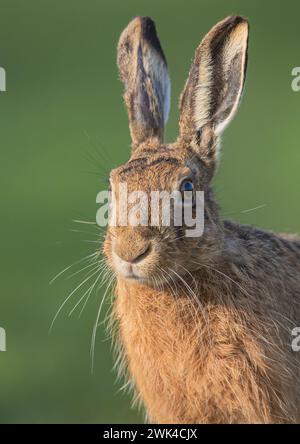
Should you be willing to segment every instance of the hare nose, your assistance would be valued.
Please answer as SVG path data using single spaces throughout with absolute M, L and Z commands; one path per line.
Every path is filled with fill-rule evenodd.
M 151 248 L 150 242 L 145 245 L 141 246 L 138 248 L 132 248 L 128 246 L 126 247 L 128 248 L 120 248 L 117 244 L 114 249 L 116 254 L 124 261 L 132 264 L 140 262 L 147 257 L 150 252 Z

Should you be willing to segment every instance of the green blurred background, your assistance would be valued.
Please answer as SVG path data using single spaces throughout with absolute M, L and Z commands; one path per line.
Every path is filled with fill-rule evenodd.
M 92 329 L 101 294 L 93 295 L 82 317 L 78 319 L 78 311 L 68 318 L 69 312 L 83 292 L 79 292 L 61 313 L 51 334 L 47 332 L 52 319 L 63 300 L 80 281 L 80 274 L 70 279 L 61 278 L 49 287 L 49 280 L 62 269 L 95 249 L 97 245 L 83 240 L 95 240 L 94 226 L 74 224 L 71 219 L 95 220 L 96 208 L 95 194 L 104 187 L 104 176 L 112 167 L 128 158 L 130 143 L 127 120 L 121 97 L 122 90 L 115 65 L 117 40 L 121 31 L 134 15 L 149 15 L 154 19 L 168 60 L 172 81 L 172 107 L 167 133 L 167 140 L 176 138 L 178 114 L 177 104 L 195 48 L 204 34 L 219 20 L 230 14 L 240 14 L 249 17 L 251 26 L 248 75 L 244 99 L 237 116 L 223 137 L 223 157 L 216 183 L 216 190 L 224 215 L 243 222 L 281 231 L 300 232 L 299 185 L 300 151 L 299 146 L 300 129 L 299 124 L 300 94 L 291 90 L 291 69 L 300 65 L 299 2 L 288 0 L 281 2 L 254 0 L 188 0 L 116 1 L 84 0 L 0 0 L 0 65 L 7 71 L 7 92 L 0 94 L 1 202 L 1 277 L 0 326 L 7 330 L 7 352 L 0 353 L 0 423 L 91 422 L 141 422 L 144 416 L 130 407 L 130 397 L 119 391 L 120 384 L 116 383 L 109 341 L 103 328 L 98 330 L 94 372 L 91 374 L 90 343 Z

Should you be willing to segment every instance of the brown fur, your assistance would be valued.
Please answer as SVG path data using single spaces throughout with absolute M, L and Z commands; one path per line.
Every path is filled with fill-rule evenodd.
M 153 22 L 145 18 L 136 18 L 123 33 L 119 45 L 119 66 L 125 86 L 125 100 L 128 108 L 134 151 L 128 163 L 112 171 L 110 179 L 114 193 L 119 182 L 126 182 L 129 190 L 173 190 L 188 173 L 196 188 L 205 192 L 205 230 L 201 238 L 189 238 L 182 235 L 182 230 L 175 227 L 109 227 L 104 247 L 108 262 L 117 274 L 117 295 L 114 312 L 119 328 L 119 342 L 139 398 L 145 405 L 150 421 L 161 423 L 257 423 L 296 422 L 300 420 L 299 356 L 291 348 L 291 330 L 300 322 L 300 239 L 221 220 L 211 187 L 211 180 L 217 164 L 219 135 L 235 111 L 243 88 L 248 32 L 247 21 L 239 17 L 230 17 L 213 28 L 198 48 L 181 101 L 180 136 L 173 145 L 164 145 L 162 141 L 164 95 L 157 97 L 154 91 L 166 91 L 166 72 L 162 76 L 151 73 L 151 69 L 167 67 L 155 31 Z M 130 263 L 137 277 L 127 278 L 121 269 Z M 157 104 L 146 117 L 144 99 L 148 103 L 149 94 L 153 96 L 151 102 Z M 148 84 L 146 98 L 136 93 L 140 82 Z M 136 50 L 124 56 L 125 40 L 133 43 Z M 149 70 L 145 73 L 140 63 L 146 58 Z M 153 39 L 143 29 L 150 26 Z

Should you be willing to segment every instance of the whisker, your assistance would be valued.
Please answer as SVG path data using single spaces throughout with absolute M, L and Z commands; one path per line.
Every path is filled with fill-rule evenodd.
M 262 204 L 260 205 L 249 209 L 243 210 L 242 209 L 241 213 L 246 213 L 260 209 L 264 208 L 268 205 L 266 204 Z
M 71 311 L 70 311 L 68 316 L 70 317 L 77 307 L 85 297 L 86 295 L 86 299 L 85 303 L 86 303 L 93 290 L 95 287 L 95 286 L 101 277 L 103 269 L 96 278 L 94 282 L 85 292 L 81 298 L 80 298 Z M 80 316 L 82 312 L 81 310 L 80 314 Z M 99 268 L 98 269 L 99 271 Z
M 196 298 L 196 302 L 197 300 L 199 304 L 199 306 L 203 308 L 203 307 L 200 301 L 197 296 L 192 289 L 188 283 L 174 270 L 170 268 L 167 268 L 172 272 L 178 277 L 188 290 L 191 294 L 192 295 Z
M 94 363 L 94 357 L 95 345 L 97 330 L 100 316 L 103 304 L 105 300 L 107 294 L 110 288 L 110 286 L 113 282 L 114 278 L 114 275 L 112 275 L 106 289 L 101 301 L 99 307 L 97 314 L 96 320 L 94 326 L 92 334 L 91 347 L 91 352 L 90 350 L 92 362 L 92 366 L 91 368 L 93 373 Z
M 204 309 L 203 305 L 195 293 L 187 282 L 174 270 L 169 268 L 169 270 L 175 274 L 185 286 L 187 289 L 190 295 L 194 301 L 199 307 L 200 308 L 200 312 L 197 311 L 195 307 L 195 313 L 198 320 L 200 320 L 200 313 L 203 317 L 203 318 L 209 332 L 209 322 L 208 322 L 206 313 Z
M 50 331 L 50 333 L 53 328 L 55 322 L 61 311 L 68 301 L 78 289 L 82 287 L 87 281 L 97 273 L 98 273 L 98 269 L 95 271 L 94 271 L 75 288 L 67 297 L 61 305 L 58 310 L 56 314 L 53 319 L 52 323 L 51 323 L 49 331 Z
M 268 205 L 266 204 L 262 204 L 255 207 L 247 209 L 234 211 L 227 212 L 223 213 L 223 216 L 228 216 L 240 214 L 250 213 L 250 212 L 265 208 Z
M 95 257 L 98 253 L 99 252 L 95 252 L 79 260 L 68 266 L 64 269 L 61 271 L 51 279 L 49 283 L 50 285 L 63 274 L 71 268 L 76 265 L 84 261 L 86 261 L 90 258 Z
M 71 232 L 76 233 L 82 233 L 90 235 L 94 237 L 102 236 L 104 234 L 101 232 L 97 232 L 99 233 L 87 231 L 76 229 L 70 229 Z
M 169 241 L 168 242 L 168 243 L 172 243 L 186 237 L 186 235 L 181 235 L 183 236 L 176 237 L 176 238 Z
M 95 267 L 96 267 L 98 263 L 102 263 L 99 261 L 93 261 L 92 263 L 71 274 L 71 275 L 66 278 L 68 280 L 75 276 L 75 275 L 79 274 L 85 270 L 89 268 L 94 266 Z
M 80 220 L 74 219 L 71 221 L 75 222 L 73 223 L 86 224 L 94 226 L 96 228 L 95 226 L 98 224 L 94 221 L 90 221 Z
M 224 277 L 228 279 L 238 287 L 243 293 L 249 297 L 250 297 L 250 294 L 237 282 L 232 278 L 225 273 L 209 265 L 207 265 L 197 262 L 193 262 L 197 265 L 199 265 L 201 266 L 212 270 L 218 273 Z
M 103 286 L 108 279 L 109 276 L 107 276 L 107 267 L 104 267 L 100 274 L 99 275 L 99 280 L 101 276 L 102 278 L 100 284 L 95 291 L 95 293 Z M 79 318 L 81 317 L 87 304 L 90 297 L 94 288 L 92 288 L 91 292 L 87 295 L 86 299 L 79 314 Z M 98 282 L 95 282 L 95 287 L 97 283 Z

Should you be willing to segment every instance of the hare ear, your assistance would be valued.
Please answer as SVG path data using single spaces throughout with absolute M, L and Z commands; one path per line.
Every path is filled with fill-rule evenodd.
M 128 112 L 130 129 L 134 149 L 140 144 L 150 139 L 155 139 L 160 142 L 163 142 L 164 125 L 168 118 L 170 103 L 170 82 L 168 73 L 166 60 L 157 36 L 154 22 L 149 17 L 137 17 L 130 22 L 121 35 L 118 46 L 118 54 L 117 61 L 121 79 L 125 88 L 124 97 Z
M 247 60 L 248 22 L 244 18 L 237 16 L 232 16 L 218 23 L 204 38 L 196 51 L 194 60 L 183 92 L 180 101 L 180 132 L 183 137 L 198 139 L 205 127 L 214 131 L 215 135 L 220 135 L 235 114 L 242 94 L 244 84 Z

